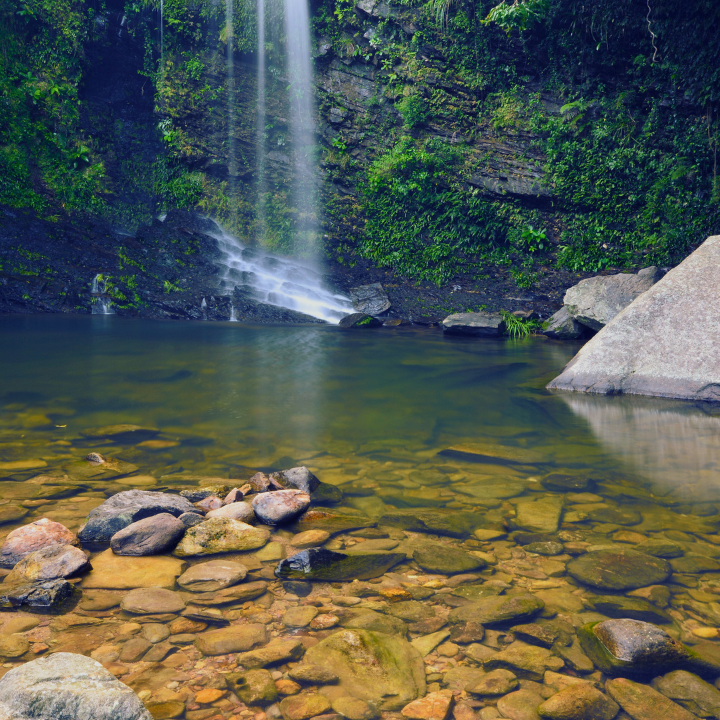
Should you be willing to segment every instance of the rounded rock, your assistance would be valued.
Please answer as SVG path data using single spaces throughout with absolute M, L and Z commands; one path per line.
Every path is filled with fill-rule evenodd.
M 291 489 L 258 494 L 252 501 L 253 510 L 260 521 L 266 524 L 275 525 L 289 521 L 301 514 L 309 507 L 311 502 L 309 494 L 301 490 Z
M 173 591 L 161 588 L 139 588 L 130 592 L 124 596 L 121 602 L 121 608 L 127 612 L 138 614 L 154 614 L 177 613 L 185 608 L 185 603 L 180 594 Z
M 44 517 L 29 524 L 12 531 L 8 534 L 0 548 L 0 567 L 12 568 L 22 559 L 31 553 L 51 546 L 64 545 L 77 545 L 77 538 L 70 530 L 61 524 Z
M 212 560 L 194 565 L 179 577 L 177 581 L 180 586 L 187 590 L 195 592 L 212 592 L 234 585 L 244 580 L 247 575 L 247 568 L 240 563 L 229 560 Z

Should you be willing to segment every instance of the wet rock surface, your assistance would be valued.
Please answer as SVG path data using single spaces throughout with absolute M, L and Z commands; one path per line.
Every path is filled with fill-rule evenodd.
M 280 562 L 276 571 L 277 578 L 288 579 L 329 580 L 340 581 L 354 579 L 366 579 L 380 576 L 389 568 L 405 559 L 405 555 L 398 553 L 373 553 L 349 555 L 328 550 L 323 547 L 304 550 L 289 558 Z

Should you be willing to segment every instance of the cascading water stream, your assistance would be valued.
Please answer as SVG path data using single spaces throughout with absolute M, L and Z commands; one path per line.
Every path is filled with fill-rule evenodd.
M 107 284 L 102 274 L 98 274 L 93 279 L 90 292 L 91 296 L 91 314 L 96 315 L 110 315 L 115 313 L 112 307 L 112 302 L 107 291 Z
M 223 257 L 219 262 L 225 269 L 220 282 L 223 288 L 231 292 L 237 288 L 246 296 L 256 301 L 286 308 L 319 318 L 331 323 L 337 323 L 343 317 L 353 312 L 351 302 L 343 296 L 323 288 L 321 275 L 310 266 L 293 259 L 276 256 L 255 248 L 244 247 L 237 239 L 218 228 L 216 232 L 210 234 L 215 237 Z
M 284 0 L 284 7 L 287 63 L 290 91 L 290 116 L 291 138 L 294 152 L 293 199 L 298 217 L 296 232 L 296 251 L 310 257 L 316 256 L 318 250 L 316 241 L 318 230 L 316 178 L 314 108 L 309 13 L 307 0 Z

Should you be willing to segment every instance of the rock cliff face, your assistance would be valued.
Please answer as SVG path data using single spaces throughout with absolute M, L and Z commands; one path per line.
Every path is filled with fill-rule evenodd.
M 625 308 L 590 341 L 580 351 L 560 375 L 547 386 L 552 389 L 614 394 L 622 393 L 708 401 L 720 401 L 720 317 L 716 311 L 720 300 L 720 288 L 717 281 L 717 269 L 720 265 L 720 236 L 713 236 L 679 265 Z

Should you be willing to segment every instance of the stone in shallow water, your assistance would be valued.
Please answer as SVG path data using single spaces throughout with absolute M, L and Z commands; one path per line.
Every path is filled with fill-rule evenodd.
M 331 534 L 364 528 L 374 528 L 378 522 L 362 515 L 355 515 L 339 512 L 325 507 L 317 507 L 309 509 L 296 519 L 289 529 L 295 533 L 299 533 L 313 529 L 324 530 Z
M 514 690 L 518 685 L 518 680 L 515 674 L 508 670 L 504 669 L 496 669 L 487 673 L 476 682 L 467 685 L 466 690 L 471 693 L 482 696 L 504 695 Z
M 554 656 L 548 649 L 527 644 L 520 641 L 515 641 L 488 660 L 483 666 L 489 670 L 500 668 L 509 670 L 519 677 L 541 682 L 546 671 L 557 671 L 565 665 L 564 661 L 558 657 Z
M 196 556 L 229 552 L 238 552 L 256 549 L 265 545 L 270 535 L 270 531 L 266 528 L 257 528 L 242 522 L 228 518 L 210 518 L 200 524 L 188 529 L 179 544 L 175 549 L 174 554 L 180 556 Z
M 209 606 L 220 605 L 239 602 L 253 599 L 262 595 L 266 592 L 268 584 L 264 581 L 255 581 L 235 585 L 215 591 L 198 594 L 192 598 L 192 602 L 197 605 Z
M 72 653 L 55 653 L 10 670 L 0 680 L 0 717 L 16 720 L 58 720 L 63 717 L 78 720 L 153 720 L 151 716 L 135 693 L 128 687 L 120 682 L 99 663 L 88 657 Z
M 264 647 L 239 654 L 236 658 L 239 664 L 247 668 L 257 668 L 280 664 L 290 661 L 296 661 L 300 659 L 304 652 L 304 648 L 302 644 L 299 640 L 290 638 L 275 638 Z
M 699 653 L 689 649 L 668 635 L 664 630 L 650 623 L 629 619 L 618 619 L 587 624 L 578 631 L 578 637 L 584 651 L 597 667 L 610 676 L 621 675 L 640 678 L 652 677 L 677 668 L 692 669 L 701 674 L 716 677 L 720 674 L 720 665 L 709 657 L 701 657 Z
M 284 698 L 280 703 L 280 710 L 284 720 L 307 720 L 312 717 L 322 715 L 332 708 L 330 701 L 323 695 L 315 693 L 307 693 Z
M 558 530 L 563 504 L 560 498 L 554 496 L 541 498 L 536 500 L 519 500 L 516 507 L 517 512 L 513 522 L 516 527 L 532 532 L 545 533 L 554 533 Z
M 0 657 L 7 658 L 16 658 L 25 654 L 30 648 L 30 644 L 24 636 L 20 634 L 15 633 L 11 634 L 0 634 Z
M 588 513 L 588 517 L 595 522 L 630 526 L 639 524 L 642 520 L 642 516 L 636 511 L 628 508 L 616 507 L 608 507 L 592 510 Z
M 318 609 L 312 606 L 304 605 L 300 605 L 294 607 L 288 608 L 285 612 L 282 618 L 283 624 L 288 627 L 300 628 L 308 626 L 311 622 L 318 614 Z
M 545 556 L 554 556 L 563 553 L 564 547 L 561 543 L 553 541 L 548 542 L 533 542 L 523 547 L 528 552 L 539 554 Z
M 313 493 L 321 484 L 318 478 L 305 466 L 300 466 L 283 471 L 271 473 L 269 477 L 271 483 L 277 487 L 284 489 L 297 489 L 309 494 Z
M 264 625 L 255 623 L 244 625 L 232 626 L 202 633 L 195 638 L 194 642 L 197 649 L 205 655 L 213 656 L 237 652 L 246 652 L 255 646 L 267 643 L 267 632 Z
M 158 435 L 160 431 L 156 429 L 130 424 L 117 424 L 83 430 L 80 434 L 84 437 L 89 438 L 109 438 L 121 443 L 138 443 L 142 441 L 147 440 Z
M 60 545 L 77 544 L 77 537 L 63 525 L 46 518 L 42 518 L 29 524 L 11 531 L 5 539 L 0 550 L 0 567 L 12 568 L 23 558 L 31 553 L 44 548 Z
M 487 563 L 483 560 L 462 550 L 438 543 L 425 543 L 413 552 L 413 558 L 421 568 L 427 572 L 445 574 L 453 574 L 466 572 L 485 567 Z
M 562 690 L 544 702 L 538 709 L 538 714 L 547 720 L 613 720 L 619 711 L 617 703 L 590 684 L 578 683 Z
M 333 710 L 349 720 L 372 720 L 377 717 L 377 713 L 372 706 L 362 700 L 348 696 L 343 696 L 333 701 L 332 706 Z
M 445 720 L 449 714 L 453 701 L 453 695 L 447 691 L 437 691 L 430 693 L 424 697 L 413 701 L 404 707 L 401 712 L 402 715 L 410 720 Z
M 573 475 L 558 473 L 551 473 L 542 478 L 540 482 L 545 489 L 558 492 L 581 492 L 587 490 L 591 490 L 594 486 L 594 481 L 585 476 L 579 475 Z
M 113 552 L 118 555 L 139 556 L 158 554 L 175 546 L 185 532 L 186 528 L 183 522 L 170 513 L 160 513 L 158 514 L 132 523 L 113 535 L 110 542 Z
M 598 612 L 611 618 L 628 618 L 653 623 L 672 623 L 672 618 L 666 613 L 645 600 L 640 598 L 620 596 L 591 596 L 586 598 Z
M 69 577 L 82 571 L 89 566 L 87 557 L 83 551 L 71 545 L 53 545 L 33 552 L 26 556 L 16 564 L 11 572 L 3 581 L 7 584 L 12 584 L 20 582 L 31 582 Z
M 457 608 L 451 611 L 448 617 L 450 623 L 454 624 L 472 621 L 485 625 L 491 625 L 513 620 L 518 620 L 531 617 L 544 608 L 544 602 L 533 594 L 524 594 L 511 597 L 500 596 L 487 598 L 474 603 Z
M 512 720 L 540 720 L 537 709 L 544 699 L 541 696 L 529 690 L 521 689 L 504 696 L 499 699 L 497 705 L 497 709 L 502 713 L 502 717 Z
M 696 716 L 692 714 L 650 686 L 637 683 L 625 678 L 619 678 L 606 681 L 606 689 L 609 695 L 635 720 L 696 720 Z
M 187 512 L 200 513 L 188 500 L 179 496 L 161 492 L 137 490 L 129 490 L 118 493 L 90 512 L 86 523 L 79 531 L 78 536 L 82 542 L 97 543 L 109 543 L 114 534 L 134 522 L 163 513 L 168 513 L 176 517 Z
M 684 553 L 682 546 L 671 540 L 656 538 L 651 538 L 635 545 L 633 549 L 656 557 L 669 558 L 676 558 L 681 557 Z
M 187 590 L 195 592 L 213 592 L 234 585 L 244 580 L 247 574 L 247 568 L 240 563 L 228 560 L 212 560 L 194 565 L 179 577 L 177 581 L 180 586 Z
M 497 596 L 502 593 L 502 588 L 492 585 L 468 584 L 455 589 L 450 593 L 454 596 L 464 598 L 469 600 L 475 602 L 484 598 Z
M 480 462 L 486 462 L 490 459 L 500 460 L 508 463 L 531 464 L 541 462 L 545 459 L 542 453 L 530 449 L 489 443 L 466 443 L 460 445 L 456 445 L 440 452 L 439 455 Z
M 72 597 L 75 592 L 74 587 L 63 578 L 29 583 L 20 583 L 16 585 L 6 587 L 6 583 L 0 584 L 0 607 L 8 608 L 25 607 L 40 609 L 57 609 L 62 607 L 64 603 Z
M 343 581 L 357 579 L 367 579 L 381 576 L 391 567 L 404 560 L 406 556 L 402 553 L 374 553 L 349 555 L 328 550 L 324 548 L 311 548 L 300 552 L 295 555 L 280 562 L 275 572 L 277 578 L 335 581 Z
M 669 698 L 681 705 L 690 712 L 701 717 L 720 717 L 720 690 L 706 682 L 696 675 L 683 670 L 677 670 L 660 677 L 655 678 L 652 683 L 653 687 Z
M 274 703 L 278 697 L 277 688 L 270 672 L 264 669 L 257 669 L 243 672 L 231 673 L 224 675 L 231 690 L 247 705 L 254 706 L 265 706 Z
M 289 544 L 294 547 L 302 549 L 320 546 L 329 539 L 330 535 L 327 531 L 321 530 L 310 530 L 296 534 L 292 537 Z
M 425 694 L 425 672 L 422 657 L 412 645 L 402 638 L 367 631 L 346 629 L 332 634 L 306 652 L 304 662 L 320 666 L 336 674 L 340 680 L 340 686 L 348 694 L 363 700 L 383 711 L 398 710 L 414 699 Z
M 304 662 L 295 666 L 289 670 L 288 675 L 294 680 L 302 684 L 311 685 L 320 685 L 333 684 L 337 683 L 339 679 L 337 674 L 331 670 L 327 668 Z
M 1 507 L 0 508 L 0 525 L 14 523 L 22 519 L 29 514 L 29 510 L 22 507 L 11 505 L 6 505 Z
M 161 556 L 148 556 L 140 557 L 118 556 L 109 549 L 91 558 L 93 569 L 82 580 L 82 589 L 131 589 L 147 587 L 162 587 L 170 589 L 174 587 L 177 577 L 181 575 L 187 563 L 176 558 Z
M 237 501 L 209 511 L 206 516 L 207 518 L 220 517 L 225 517 L 242 521 L 251 524 L 255 521 L 255 515 L 250 503 L 243 501 Z
M 567 566 L 568 573 L 577 580 L 585 584 L 602 589 L 615 590 L 629 590 L 664 582 L 671 573 L 671 567 L 667 561 L 646 554 L 624 549 L 593 550 L 569 562 Z
M 127 612 L 138 614 L 154 614 L 175 613 L 179 612 L 185 608 L 185 603 L 180 594 L 163 588 L 140 588 L 127 593 L 121 602 L 121 608 Z
M 368 608 L 353 608 L 341 613 L 340 614 L 340 623 L 344 628 L 363 630 L 382 633 L 390 635 L 397 635 L 404 638 L 407 636 L 408 628 L 404 621 L 395 617 L 374 611 Z
M 381 525 L 388 525 L 406 530 L 428 533 L 452 537 L 464 538 L 472 534 L 475 529 L 482 523 L 482 518 L 474 513 L 438 509 L 428 510 L 414 509 L 412 510 L 399 510 L 384 514 L 380 519 Z
M 256 515 L 261 522 L 272 525 L 281 524 L 291 521 L 306 510 L 310 504 L 310 495 L 302 490 L 290 489 L 288 490 L 280 490 L 256 495 L 252 502 L 252 506 Z

